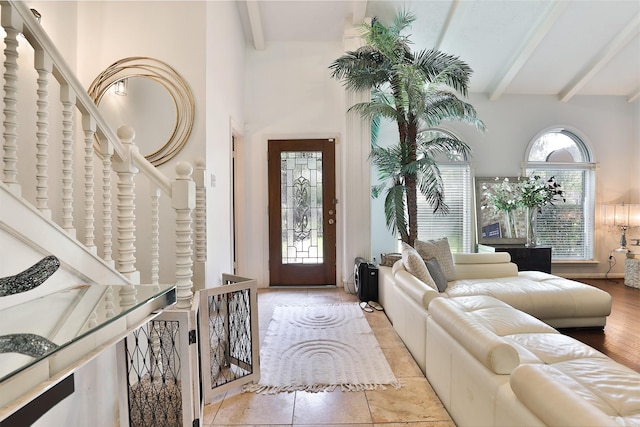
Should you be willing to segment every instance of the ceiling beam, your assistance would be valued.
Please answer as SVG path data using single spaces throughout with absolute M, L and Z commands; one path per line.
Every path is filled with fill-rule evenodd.
M 433 49 L 439 50 L 444 39 L 449 29 L 451 23 L 453 19 L 460 0 L 452 0 L 446 19 L 441 30 L 437 41 Z
M 547 8 L 536 24 L 524 39 L 511 64 L 499 80 L 489 97 L 490 100 L 497 100 L 503 93 L 516 76 L 520 70 L 533 53 L 539 44 L 551 29 L 557 20 L 569 5 L 569 1 L 553 1 Z
M 591 61 L 559 94 L 559 98 L 561 102 L 567 102 L 594 76 L 616 55 L 640 33 L 640 14 L 637 14 L 625 27 L 597 54 L 593 57 Z
M 639 99 L 640 99 L 640 87 L 639 87 L 627 97 L 627 101 L 630 103 L 631 103 Z
M 366 16 L 366 12 L 368 1 L 366 0 L 354 0 L 352 3 L 352 26 L 359 26 L 363 24 Z
M 246 3 L 251 32 L 254 44 L 255 50 L 264 50 L 265 46 L 265 42 L 260 11 L 259 2 L 256 0 L 247 0 Z

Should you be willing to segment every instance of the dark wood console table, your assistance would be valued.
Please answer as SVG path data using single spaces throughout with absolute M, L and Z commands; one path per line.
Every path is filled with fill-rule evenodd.
M 548 246 L 525 247 L 523 244 L 519 245 L 511 244 L 497 244 L 493 245 L 483 244 L 478 244 L 478 252 L 486 253 L 489 252 L 508 252 L 511 256 L 511 261 L 517 265 L 519 271 L 539 271 L 551 273 L 551 262 L 552 248 Z

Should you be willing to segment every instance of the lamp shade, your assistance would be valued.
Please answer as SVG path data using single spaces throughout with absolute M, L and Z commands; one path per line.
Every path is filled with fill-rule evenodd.
M 603 222 L 605 225 L 621 227 L 635 227 L 640 226 L 640 204 L 622 204 L 603 205 Z

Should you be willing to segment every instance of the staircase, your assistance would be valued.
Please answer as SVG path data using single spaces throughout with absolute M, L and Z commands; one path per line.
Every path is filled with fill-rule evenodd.
M 44 293 L 69 284 L 69 277 L 100 284 L 141 284 L 159 284 L 161 238 L 167 238 L 161 230 L 176 230 L 172 242 L 163 241 L 162 247 L 175 247 L 175 266 L 166 266 L 174 271 L 178 308 L 190 308 L 193 297 L 194 246 L 198 263 L 206 260 L 204 209 L 204 164 L 197 164 L 199 182 L 193 181 L 193 165 L 182 161 L 176 165 L 174 177 L 167 177 L 141 155 L 134 143 L 135 131 L 130 128 L 111 129 L 84 88 L 26 5 L 18 1 L 0 1 L 1 23 L 5 32 L 4 67 L 3 130 L 0 193 L 0 276 L 16 273 L 21 262 L 28 265 L 49 254 L 57 255 L 66 274 L 60 283 L 47 283 Z M 148 227 L 144 235 L 151 235 L 151 241 L 140 246 L 137 237 L 141 226 Z M 145 189 L 152 196 L 144 201 L 136 192 L 136 185 Z M 135 211 L 143 205 L 149 214 L 137 219 Z M 34 58 L 25 70 L 24 52 Z M 174 224 L 161 224 L 161 218 L 173 218 Z M 150 266 L 148 271 L 139 271 L 137 264 Z M 194 210 L 199 212 L 197 223 L 192 218 Z M 172 209 L 173 215 L 162 214 L 164 209 Z M 163 204 L 160 197 L 169 199 Z

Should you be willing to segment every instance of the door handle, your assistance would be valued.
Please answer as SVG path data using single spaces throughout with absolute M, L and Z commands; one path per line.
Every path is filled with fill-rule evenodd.
M 328 222 L 331 226 L 332 225 L 335 223 L 335 220 L 333 219 L 329 219 Z

